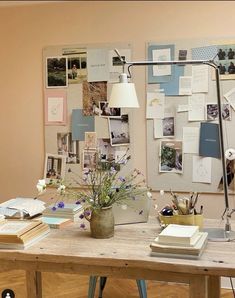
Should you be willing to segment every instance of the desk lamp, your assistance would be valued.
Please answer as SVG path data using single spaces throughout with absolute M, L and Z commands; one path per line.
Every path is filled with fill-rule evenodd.
M 210 60 L 198 60 L 168 61 L 126 61 L 120 54 L 116 48 L 115 51 L 119 58 L 122 64 L 123 68 L 123 74 L 121 74 L 119 83 L 113 85 L 113 88 L 111 92 L 109 104 L 110 107 L 139 107 L 134 85 L 133 83 L 128 83 L 128 78 L 131 78 L 130 68 L 134 66 L 166 65 L 207 65 L 214 68 L 215 72 L 216 83 L 217 99 L 219 119 L 219 133 L 221 154 L 221 158 L 223 173 L 223 185 L 224 193 L 225 209 L 222 216 L 223 220 L 225 216 L 226 223 L 224 228 L 209 228 L 204 230 L 208 232 L 208 239 L 216 241 L 230 241 L 235 239 L 235 232 L 231 230 L 231 225 L 230 221 L 231 215 L 235 210 L 231 211 L 229 207 L 228 192 L 228 184 L 226 168 L 226 160 L 224 146 L 224 141 L 223 132 L 221 99 L 220 90 L 219 67 L 215 62 L 214 59 Z M 128 76 L 124 72 L 124 66 L 128 66 Z

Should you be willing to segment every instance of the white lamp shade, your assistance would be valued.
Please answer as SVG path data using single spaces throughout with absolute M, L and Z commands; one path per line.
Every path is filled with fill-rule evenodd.
M 109 107 L 131 108 L 139 108 L 139 105 L 135 89 L 134 83 L 126 83 L 120 82 L 122 83 L 117 83 L 112 86 L 111 94 L 109 102 Z

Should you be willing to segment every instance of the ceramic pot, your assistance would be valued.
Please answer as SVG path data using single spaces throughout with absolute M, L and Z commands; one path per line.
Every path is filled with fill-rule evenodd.
M 112 206 L 111 206 L 103 208 L 94 210 L 93 210 L 91 214 L 90 220 L 90 226 L 91 236 L 95 238 L 103 239 L 113 237 L 114 233 L 114 218 L 112 208 Z

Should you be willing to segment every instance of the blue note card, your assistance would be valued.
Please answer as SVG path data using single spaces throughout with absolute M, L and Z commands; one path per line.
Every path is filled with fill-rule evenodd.
M 219 125 L 215 123 L 201 123 L 200 131 L 199 150 L 199 154 L 200 156 L 209 157 L 220 158 L 221 156 L 220 148 L 219 133 Z
M 94 116 L 84 116 L 83 114 L 83 110 L 81 109 L 73 109 L 72 112 L 72 140 L 76 140 L 83 141 L 85 140 L 85 132 L 93 132 L 94 130 Z

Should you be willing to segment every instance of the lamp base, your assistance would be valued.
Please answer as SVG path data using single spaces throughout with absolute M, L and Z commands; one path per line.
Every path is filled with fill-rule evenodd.
M 235 232 L 233 231 L 225 231 L 225 229 L 219 228 L 207 228 L 202 231 L 209 233 L 208 234 L 208 240 L 212 241 L 223 242 L 227 242 L 235 240 Z

